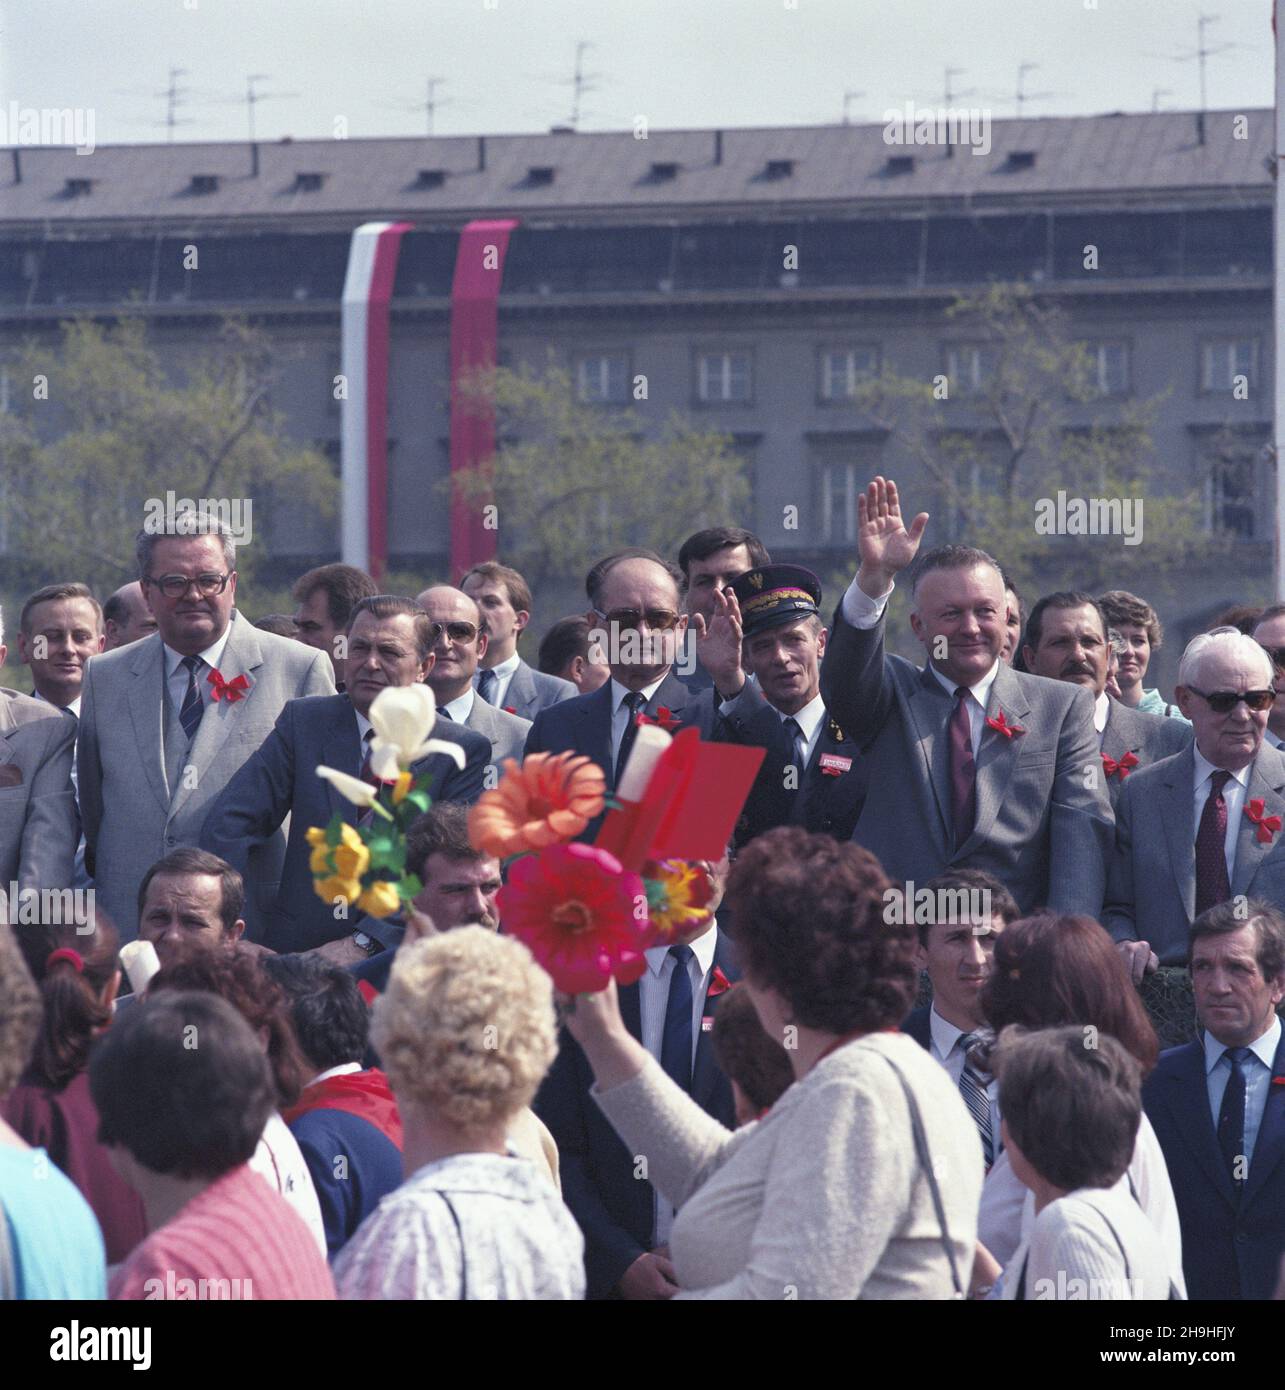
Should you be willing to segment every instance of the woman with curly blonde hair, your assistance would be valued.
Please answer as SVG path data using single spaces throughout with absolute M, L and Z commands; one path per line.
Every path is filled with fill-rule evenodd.
M 396 1095 L 404 1128 L 403 1166 L 407 1181 L 382 1201 L 341 1252 L 333 1270 L 341 1297 L 351 1299 L 579 1299 L 584 1295 L 583 1240 L 578 1227 L 545 1175 L 513 1152 L 507 1136 L 516 1116 L 528 1106 L 556 1053 L 556 1029 L 551 982 L 521 943 L 474 925 L 415 942 L 397 952 L 386 991 L 375 1005 L 371 1036 Z

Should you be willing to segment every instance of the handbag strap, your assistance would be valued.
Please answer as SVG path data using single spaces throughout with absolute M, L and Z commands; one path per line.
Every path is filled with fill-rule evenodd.
M 950 1237 L 944 1205 L 930 1155 L 918 1103 L 901 1069 L 885 1053 L 879 1053 L 894 1071 L 902 1088 L 908 1106 L 916 1155 L 928 1183 L 935 1214 L 940 1228 L 940 1239 L 949 1264 L 955 1296 L 962 1298 L 964 1294 L 953 1244 Z
M 453 1221 L 460 1248 L 461 1268 L 461 1284 L 459 1301 L 468 1301 L 467 1268 L 467 1258 L 460 1219 L 452 1202 L 445 1192 L 439 1190 L 437 1194 L 445 1204 Z

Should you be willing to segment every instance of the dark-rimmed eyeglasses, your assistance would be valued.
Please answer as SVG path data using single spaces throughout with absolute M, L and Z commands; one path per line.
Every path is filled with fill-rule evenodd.
M 1232 711 L 1242 699 L 1249 709 L 1256 712 L 1268 710 L 1273 706 L 1276 696 L 1274 690 L 1253 690 L 1241 693 L 1224 691 L 1206 693 L 1193 687 L 1187 688 L 1206 701 L 1216 714 L 1226 714 Z
M 146 577 L 143 582 L 159 589 L 164 596 L 171 599 L 179 599 L 185 596 L 191 586 L 195 585 L 200 595 L 208 599 L 223 593 L 231 576 L 230 574 L 204 573 L 193 577 L 177 574 L 169 574 L 157 577 Z
M 658 631 L 672 630 L 678 622 L 679 614 L 672 610 L 640 610 L 627 608 L 605 612 L 595 609 L 596 614 L 609 623 L 615 623 L 620 631 L 638 630 L 644 621 L 651 630 Z
M 451 642 L 468 643 L 476 639 L 479 631 L 478 626 L 468 621 L 460 620 L 443 623 L 435 621 L 432 625 L 433 638 L 435 642 L 444 632 Z

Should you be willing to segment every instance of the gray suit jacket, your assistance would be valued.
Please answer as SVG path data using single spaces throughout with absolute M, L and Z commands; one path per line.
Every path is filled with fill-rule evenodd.
M 561 702 L 578 696 L 580 692 L 572 682 L 536 670 L 520 658 L 519 664 L 510 680 L 502 710 L 532 722 L 539 711 Z
M 1188 957 L 1188 932 L 1195 913 L 1196 884 L 1195 863 L 1194 752 L 1190 743 L 1185 750 L 1128 777 L 1117 810 L 1116 845 L 1109 872 L 1107 897 L 1102 920 L 1115 940 L 1147 940 L 1163 965 L 1184 965 Z M 1232 895 L 1262 898 L 1285 910 L 1285 833 L 1277 832 L 1268 843 L 1259 841 L 1256 825 L 1242 814 L 1231 882 Z M 1285 823 L 1285 756 L 1263 742 L 1253 764 L 1246 802 L 1262 797 L 1265 816 L 1280 815 Z
M 1181 751 L 1192 742 L 1193 727 L 1183 721 L 1134 709 L 1113 700 L 1110 704 L 1108 718 L 1102 737 L 1101 753 L 1118 762 L 1131 753 L 1138 759 L 1137 766 L 1122 776 L 1119 771 L 1105 777 L 1113 809 L 1117 808 L 1125 782 L 1143 768 Z
M 334 693 L 332 668 L 327 654 L 260 630 L 234 610 L 220 668 L 226 680 L 245 673 L 251 688 L 240 702 L 212 701 L 207 688 L 205 711 L 188 755 L 187 771 L 172 790 L 167 781 L 164 741 L 164 664 L 160 634 L 90 659 L 84 681 L 78 757 L 79 789 L 88 851 L 100 900 L 125 942 L 137 936 L 137 890 L 150 865 L 178 846 L 198 844 L 205 818 L 221 790 L 267 737 L 287 701 L 305 695 Z M 260 848 L 256 877 L 261 881 L 279 881 L 286 839 L 279 833 Z
M 79 836 L 79 823 L 71 780 L 72 758 L 76 735 L 76 717 L 51 705 L 4 687 L 0 692 L 0 892 L 7 894 L 15 881 L 21 889 L 65 889 L 72 885 L 73 864 Z
M 494 775 L 487 780 L 488 787 L 495 785 L 501 773 L 501 764 L 504 759 L 511 758 L 521 761 L 527 734 L 531 726 L 531 720 L 514 715 L 490 705 L 475 692 L 475 698 L 465 726 L 485 736 L 491 744 L 489 763 L 495 770 Z
M 1100 753 L 1092 719 L 1094 700 L 1086 688 L 1013 671 L 1001 662 L 990 692 L 987 717 L 1003 714 L 1026 731 L 1012 738 L 987 728 L 979 748 L 976 771 L 977 804 L 974 831 L 957 850 L 952 842 L 948 726 L 953 699 L 930 671 L 884 651 L 884 622 L 869 630 L 854 629 L 838 611 L 821 670 L 821 693 L 829 712 L 869 758 L 869 790 L 852 838 L 875 853 L 892 879 L 913 879 L 917 886 L 951 866 L 989 871 L 1009 888 L 1023 913 L 1044 904 L 1060 912 L 1100 914 L 1105 882 L 1105 863 L 1111 844 L 1113 817 L 1101 776 Z

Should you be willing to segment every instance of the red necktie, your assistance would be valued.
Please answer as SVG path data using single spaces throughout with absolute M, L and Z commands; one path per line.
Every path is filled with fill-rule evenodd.
M 1195 912 L 1197 916 L 1210 907 L 1228 900 L 1231 894 L 1226 862 L 1225 843 L 1228 821 L 1228 810 L 1222 791 L 1232 776 L 1228 771 L 1218 770 L 1210 775 L 1211 788 L 1201 816 L 1195 846 L 1196 890 Z
M 955 838 L 955 850 L 959 849 L 973 831 L 976 814 L 976 785 L 970 717 L 966 702 L 968 695 L 967 688 L 960 686 L 955 691 L 956 703 L 949 725 L 952 814 Z

